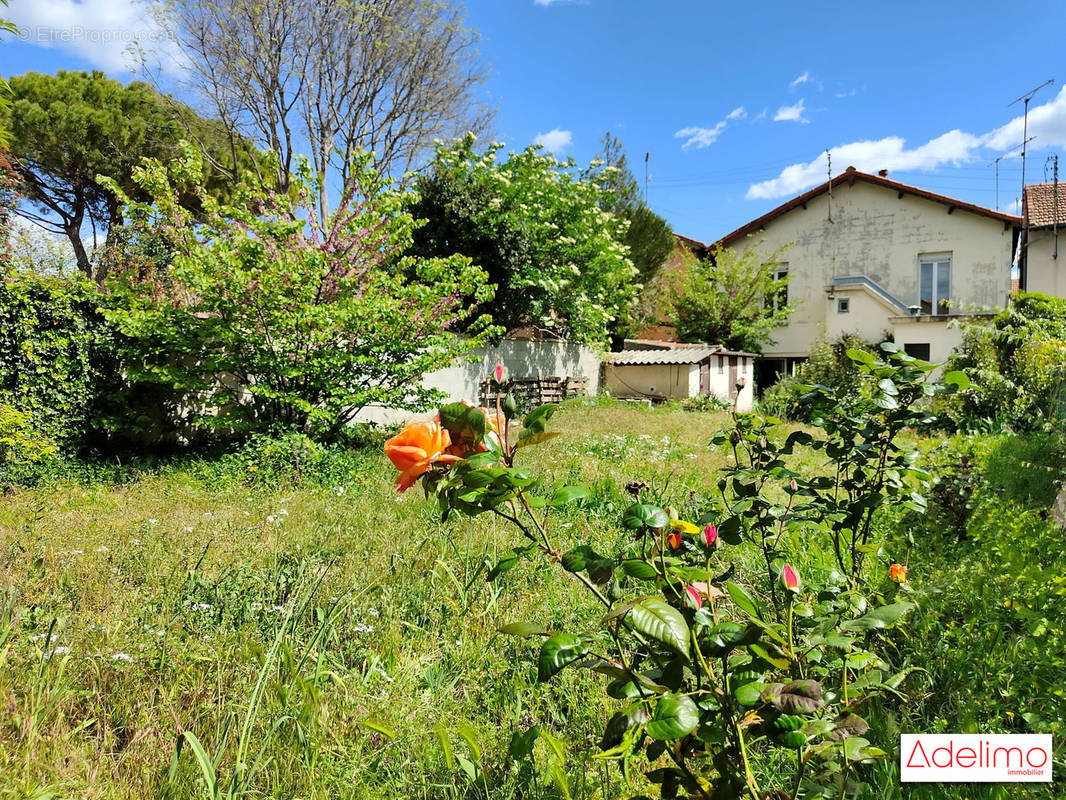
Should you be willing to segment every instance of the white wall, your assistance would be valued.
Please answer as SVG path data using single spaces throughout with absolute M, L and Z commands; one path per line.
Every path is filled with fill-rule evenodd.
M 957 209 L 949 214 L 946 205 L 909 194 L 898 197 L 898 191 L 858 180 L 850 187 L 845 182 L 833 188 L 832 223 L 828 222 L 828 197 L 824 193 L 768 223 L 766 229 L 734 244 L 739 250 L 756 245 L 765 257 L 782 245 L 794 243 L 780 258 L 787 263 L 790 275 L 789 301 L 798 305 L 788 325 L 775 332 L 775 342 L 766 348 L 766 356 L 805 356 L 826 325 L 830 310 L 835 316 L 837 306 L 826 299 L 825 288 L 836 277 L 866 275 L 906 305 L 918 303 L 918 254 L 951 252 L 951 298 L 956 309 L 972 305 L 1002 308 L 1009 290 L 1009 269 L 1012 258 L 1012 230 L 1001 221 Z M 887 308 L 863 327 L 884 329 L 889 327 Z
M 614 397 L 629 398 L 668 398 L 683 399 L 699 393 L 699 367 L 695 364 L 609 364 L 605 365 L 605 383 L 604 390 Z
M 825 331 L 827 338 L 834 341 L 846 334 L 856 334 L 866 342 L 882 342 L 884 333 L 891 330 L 890 316 L 897 316 L 901 313 L 899 309 L 888 305 L 859 284 L 838 288 L 835 293 L 835 299 L 829 300 L 824 293 L 821 299 L 825 306 Z M 845 299 L 849 301 L 848 311 L 844 314 L 838 311 L 838 299 Z
M 1058 259 L 1053 258 L 1053 233 L 1051 229 L 1033 230 L 1029 232 L 1030 245 L 1027 249 L 1027 290 L 1066 298 L 1066 226 L 1060 226 Z
M 930 347 L 930 362 L 941 366 L 947 359 L 954 348 L 961 344 L 963 337 L 963 330 L 956 320 L 956 323 L 930 317 L 897 317 L 894 321 L 894 342 L 901 347 L 914 343 L 928 343 Z M 934 377 L 939 375 L 939 370 L 933 373 Z
M 473 363 L 462 363 L 425 375 L 422 381 L 423 386 L 443 390 L 447 395 L 447 401 L 465 400 L 473 404 L 478 404 L 481 381 L 491 375 L 497 363 L 503 363 L 507 377 L 519 378 L 536 377 L 587 377 L 589 381 L 588 394 L 593 395 L 599 394 L 601 354 L 587 347 L 570 342 L 506 339 L 496 346 L 479 349 L 472 354 L 477 358 Z M 404 411 L 376 407 L 364 409 L 355 420 L 359 422 L 375 422 L 385 424 L 403 421 L 422 415 Z

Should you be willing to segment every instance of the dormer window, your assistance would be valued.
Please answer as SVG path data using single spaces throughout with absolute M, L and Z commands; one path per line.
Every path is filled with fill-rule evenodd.
M 919 256 L 919 299 L 920 313 L 924 315 L 936 314 L 941 315 L 949 314 L 951 254 L 929 254 Z

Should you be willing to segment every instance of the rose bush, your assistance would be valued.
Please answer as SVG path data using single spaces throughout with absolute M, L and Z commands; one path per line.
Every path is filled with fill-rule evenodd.
M 497 581 L 525 557 L 540 554 L 580 581 L 603 608 L 602 618 L 580 631 L 552 631 L 531 620 L 504 625 L 503 633 L 541 639 L 536 662 L 539 681 L 549 681 L 566 668 L 585 668 L 602 675 L 618 708 L 607 722 L 596 758 L 617 763 L 627 784 L 637 763 L 664 797 L 787 799 L 849 796 L 862 789 L 862 765 L 887 755 L 864 736 L 871 728 L 863 716 L 893 700 L 906 701 L 906 680 L 918 670 L 906 664 L 905 651 L 884 646 L 885 636 L 912 609 L 904 566 L 889 561 L 871 537 L 867 513 L 874 499 L 898 495 L 912 475 L 883 473 L 909 461 L 894 439 L 919 399 L 944 388 L 923 389 L 929 366 L 889 347 L 886 362 L 854 355 L 867 379 L 856 399 L 829 407 L 830 391 L 808 390 L 829 438 L 790 435 L 783 446 L 771 443 L 775 421 L 733 411 L 733 427 L 716 437 L 738 456 L 718 486 L 722 500 L 691 520 L 651 499 L 648 485 L 635 480 L 628 488 L 634 499 L 618 521 L 619 536 L 608 554 L 578 541 L 565 546 L 554 537 L 551 516 L 589 496 L 582 486 L 548 486 L 544 476 L 530 475 L 516 465 L 524 449 L 560 434 L 546 430 L 557 406 L 542 405 L 517 422 L 514 397 L 504 396 L 493 413 L 459 404 L 442 407 L 438 419 L 408 424 L 385 448 L 400 470 L 401 491 L 419 477 L 446 519 L 453 514 L 494 514 L 514 526 L 524 539 L 487 573 Z M 869 560 L 839 554 L 846 570 L 803 576 L 787 549 L 821 531 Z M 784 457 L 800 445 L 825 453 L 842 486 L 834 494 L 826 480 L 791 473 Z M 850 423 L 879 443 L 875 465 L 835 438 L 846 435 L 838 414 L 859 413 Z M 475 434 L 464 458 L 444 457 L 456 430 Z M 752 551 L 762 556 L 768 587 L 760 593 L 748 567 Z M 529 756 L 534 728 L 512 739 L 512 757 Z M 844 517 L 851 496 L 856 498 L 852 517 Z M 498 370 L 491 389 L 503 393 Z

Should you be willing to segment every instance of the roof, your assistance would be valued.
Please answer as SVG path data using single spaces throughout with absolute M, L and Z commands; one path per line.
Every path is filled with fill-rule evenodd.
M 1029 227 L 1047 227 L 1055 224 L 1056 210 L 1057 206 L 1058 225 L 1066 224 L 1066 184 L 1057 184 L 1057 204 L 1056 200 L 1056 184 L 1050 183 L 1025 185 L 1024 190 L 1024 212 Z
M 674 232 L 675 238 L 688 245 L 696 248 L 707 249 L 708 245 L 698 240 Z
M 647 350 L 628 350 L 609 354 L 607 358 L 608 363 L 615 366 L 628 365 L 694 364 L 722 351 L 716 346 L 707 346 L 700 348 L 695 347 Z
M 719 244 L 727 246 L 747 235 L 763 228 L 773 220 L 798 207 L 805 206 L 807 202 L 828 191 L 831 185 L 835 187 L 843 183 L 851 185 L 858 180 L 899 192 L 900 196 L 908 194 L 946 205 L 951 210 L 958 209 L 999 220 L 1008 224 L 1020 225 L 1022 221 L 1020 217 L 996 211 L 895 181 L 881 175 L 875 175 L 859 171 L 849 166 L 845 172 L 822 184 L 790 200 L 767 213 L 728 234 L 720 240 Z

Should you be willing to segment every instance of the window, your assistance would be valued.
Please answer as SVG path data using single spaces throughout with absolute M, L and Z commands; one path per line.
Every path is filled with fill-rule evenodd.
M 924 256 L 919 256 L 919 305 L 921 314 L 949 314 L 951 255 Z
M 766 307 L 772 307 L 775 311 L 786 306 L 788 302 L 788 286 L 786 283 L 769 294 L 766 299 Z M 773 278 L 775 282 L 788 278 L 789 272 L 787 263 L 776 265 L 773 274 Z
M 915 358 L 925 361 L 930 361 L 930 343 L 908 343 L 904 345 L 904 351 L 909 355 Z
M 724 374 L 724 359 L 722 356 L 718 356 L 718 374 Z
M 837 302 L 838 308 L 838 313 L 849 313 L 850 309 L 850 298 L 839 298 Z

